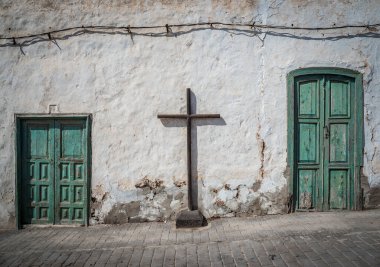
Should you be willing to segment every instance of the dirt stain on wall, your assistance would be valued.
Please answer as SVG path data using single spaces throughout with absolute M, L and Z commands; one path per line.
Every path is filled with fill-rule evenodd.
M 133 202 L 123 204 L 119 203 L 115 204 L 104 219 L 104 223 L 107 224 L 121 224 L 130 222 L 134 222 L 134 217 L 138 216 L 139 215 L 140 207 L 140 202 L 138 201 L 131 201 Z

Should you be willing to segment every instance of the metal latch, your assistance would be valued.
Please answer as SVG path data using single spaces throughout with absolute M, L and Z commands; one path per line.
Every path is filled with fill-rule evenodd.
M 324 126 L 324 136 L 327 140 L 329 138 L 329 134 L 330 135 L 328 126 Z

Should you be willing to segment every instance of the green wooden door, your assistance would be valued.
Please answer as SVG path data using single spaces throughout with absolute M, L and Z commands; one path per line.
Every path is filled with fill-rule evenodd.
M 352 96 L 355 88 L 355 78 L 337 75 L 306 75 L 295 78 L 295 151 L 295 172 L 296 208 L 300 210 L 305 209 L 327 210 L 336 209 L 349 209 L 353 207 L 354 179 L 354 172 L 355 122 L 353 114 L 354 100 Z
M 87 127 L 86 120 L 80 119 L 38 119 L 30 120 L 22 120 L 21 127 L 21 192 L 20 196 L 21 204 L 21 223 L 26 224 L 86 224 L 87 216 L 87 179 L 88 175 L 87 156 Z
M 41 121 L 37 120 L 22 121 L 22 153 L 21 160 L 22 170 L 21 174 L 22 184 L 21 191 L 22 213 L 22 223 L 26 224 L 35 223 L 39 224 L 52 223 L 54 219 L 54 122 L 50 120 Z
M 87 188 L 86 183 L 87 171 L 86 154 L 87 144 L 86 125 L 84 121 L 70 120 L 64 121 L 55 121 L 55 133 L 56 151 L 55 155 L 56 169 L 56 188 L 56 214 L 57 222 L 64 224 L 78 223 L 80 224 L 84 222 L 86 212 L 86 207 L 85 203 L 87 194 Z

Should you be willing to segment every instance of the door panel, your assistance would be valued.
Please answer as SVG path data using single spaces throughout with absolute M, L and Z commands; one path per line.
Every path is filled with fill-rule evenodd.
M 299 126 L 299 163 L 318 163 L 319 149 L 319 123 L 300 123 Z
M 319 115 L 319 81 L 317 80 L 310 80 L 308 81 L 301 81 L 299 84 L 299 91 L 298 95 L 299 101 L 298 100 L 299 106 L 299 114 L 298 112 L 299 117 L 318 117 Z
M 328 128 L 328 132 L 325 138 L 325 170 L 324 174 L 325 178 L 325 196 L 326 200 L 324 209 L 346 209 L 350 207 L 349 201 L 351 188 L 354 188 L 352 175 L 354 167 L 354 138 L 354 120 L 352 114 L 351 107 L 353 107 L 353 98 L 351 98 L 351 89 L 354 88 L 354 80 L 341 76 L 327 76 L 325 88 L 326 92 L 326 113 L 325 124 Z
M 74 119 L 48 120 L 42 119 L 40 120 L 22 120 L 21 126 L 21 222 L 27 224 L 31 223 L 36 224 L 52 223 L 69 224 L 86 224 L 87 212 L 87 127 L 86 120 L 82 119 Z
M 335 123 L 331 123 L 329 129 L 330 129 L 329 144 L 330 151 L 329 153 L 330 163 L 347 163 L 348 161 L 348 138 L 349 140 L 348 133 L 348 126 L 347 124 Z
M 320 206 L 319 203 L 317 185 L 320 181 L 319 175 L 322 169 L 321 147 L 321 126 L 320 119 L 323 113 L 321 115 L 320 100 L 321 96 L 320 91 L 321 76 L 312 76 L 308 77 L 300 77 L 296 82 L 296 99 L 297 129 L 296 133 L 297 147 L 296 159 L 297 171 L 296 184 L 297 196 L 297 209 L 314 209 Z
M 84 137 L 83 135 L 84 125 L 83 121 L 78 124 L 77 122 L 65 122 L 63 123 L 59 123 L 60 127 L 58 127 L 60 131 L 61 148 L 60 153 L 60 158 L 78 158 L 83 160 L 84 155 L 83 146 L 83 141 Z
M 339 170 L 330 170 L 329 175 L 330 180 L 329 183 L 329 208 L 332 209 L 346 209 L 347 207 L 347 193 L 348 189 L 347 186 L 348 174 L 348 170 L 341 170 L 337 169 Z
M 54 204 L 53 194 L 54 188 L 54 132 L 53 121 L 25 121 L 22 125 L 22 165 L 25 166 L 22 170 L 22 188 L 21 186 L 23 223 L 33 223 L 44 224 L 53 222 Z
M 69 224 L 74 223 L 83 224 L 87 210 L 85 205 L 87 192 L 86 181 L 87 173 L 86 156 L 87 138 L 86 121 L 72 120 L 68 120 L 66 121 L 56 121 L 56 140 L 59 145 L 56 155 L 56 161 L 58 166 L 57 175 L 56 191 L 60 193 L 56 195 L 57 207 L 56 212 L 57 222 L 63 224 Z
M 347 81 L 343 81 L 333 80 L 331 81 L 330 82 L 330 117 L 349 117 L 350 115 L 350 89 L 349 82 Z
M 298 200 L 300 209 L 308 209 L 315 208 L 316 201 L 315 196 L 316 198 L 315 194 L 316 170 L 306 169 L 301 169 L 298 176 L 299 186 L 298 190 L 299 192 L 299 198 Z

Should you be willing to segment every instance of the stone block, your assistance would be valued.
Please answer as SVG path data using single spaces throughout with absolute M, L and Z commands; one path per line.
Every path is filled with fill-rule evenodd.
M 205 226 L 207 225 L 207 221 L 200 211 L 199 210 L 195 210 L 191 211 L 189 210 L 185 210 L 187 211 L 181 211 L 178 215 L 176 219 L 176 227 L 179 228 L 185 228 L 200 227 Z

